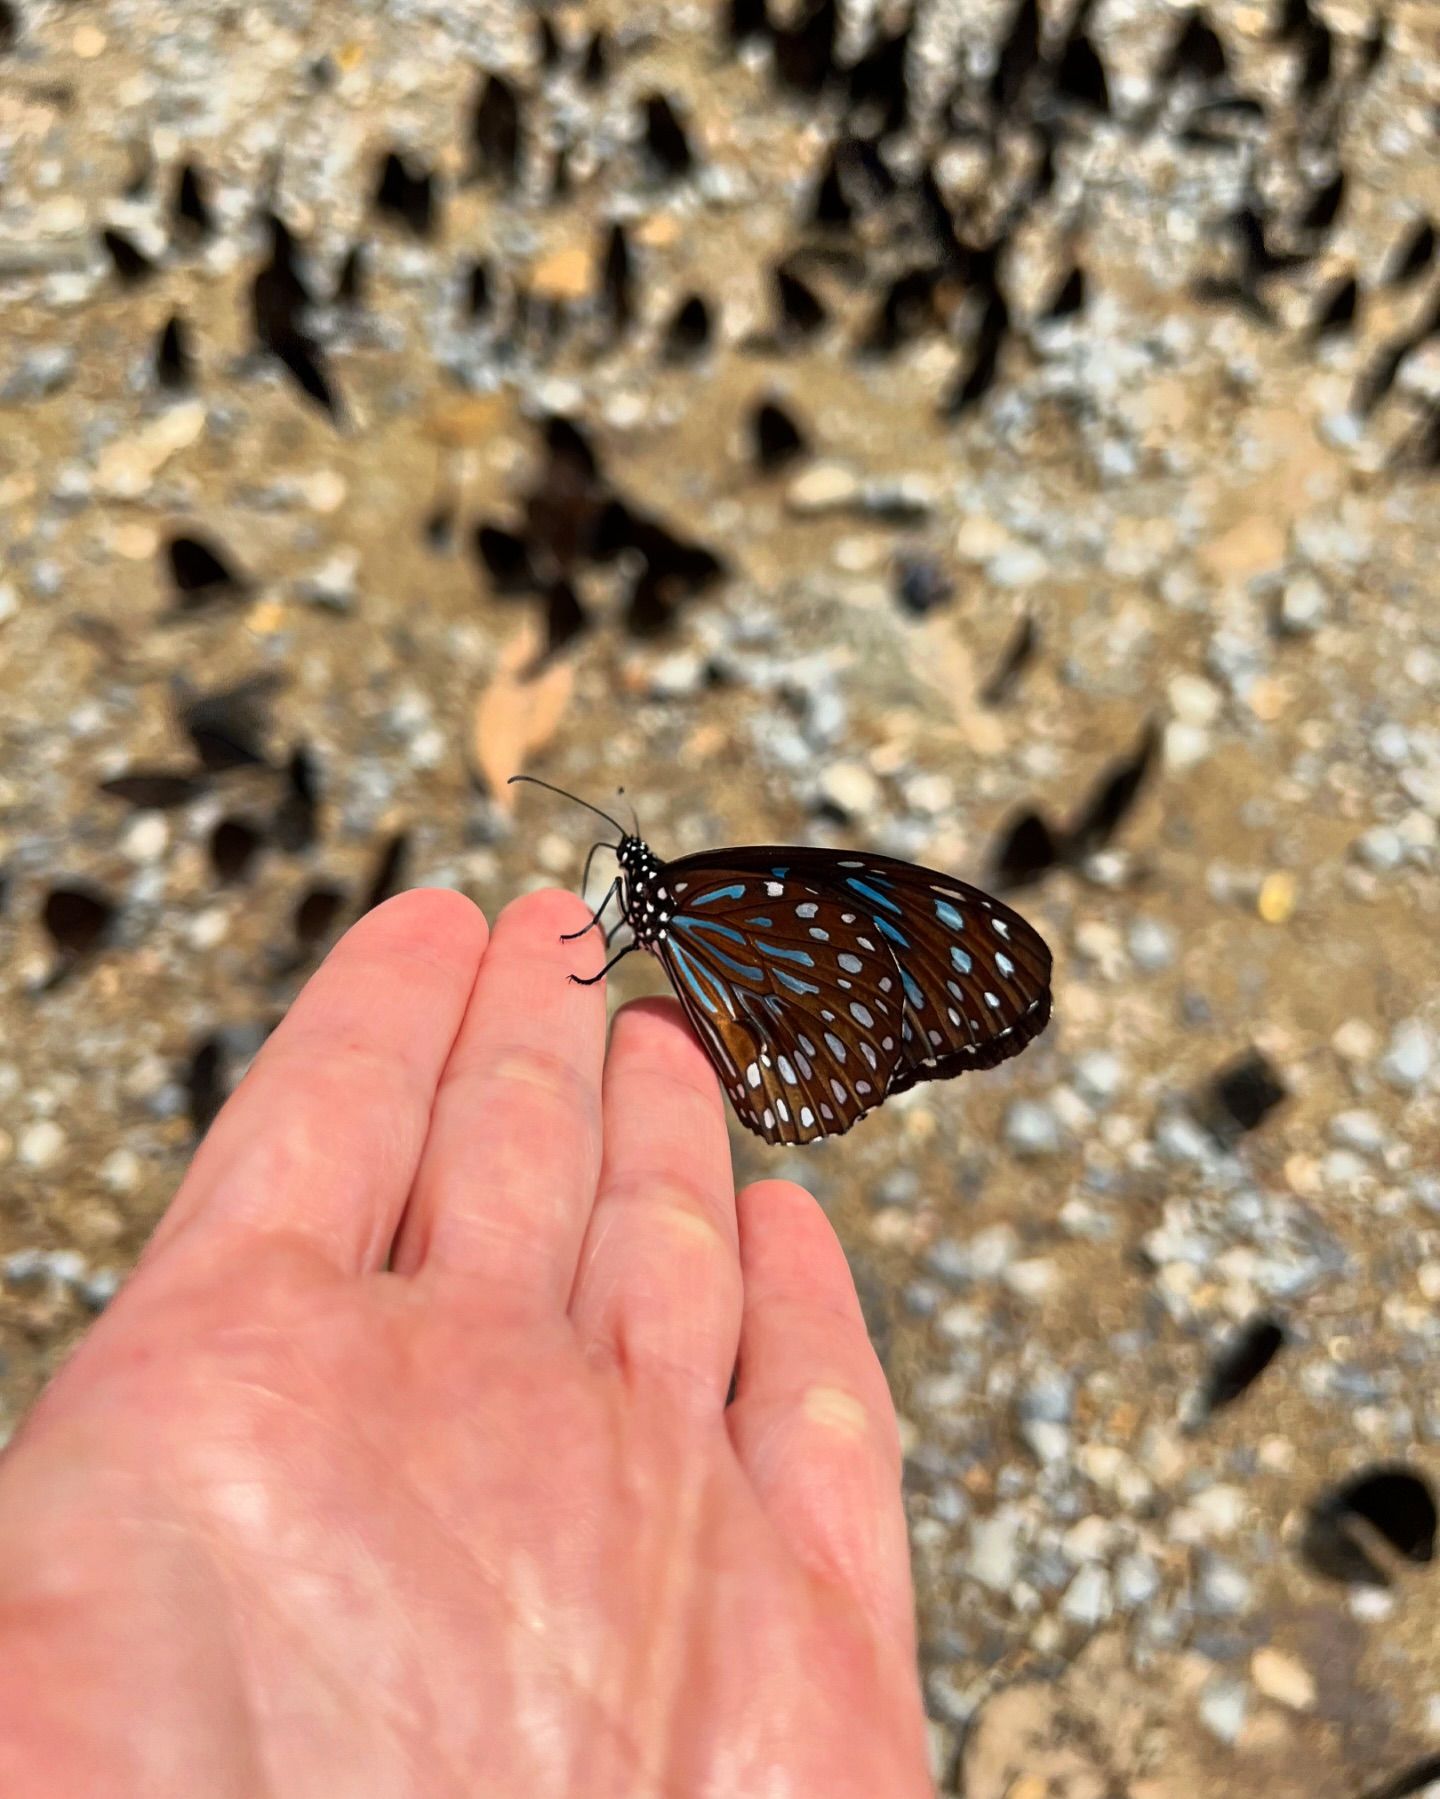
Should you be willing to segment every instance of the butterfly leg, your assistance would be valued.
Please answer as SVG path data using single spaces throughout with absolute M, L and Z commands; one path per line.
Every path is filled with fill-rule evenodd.
M 579 977 L 571 974 L 568 978 L 571 983 L 583 986 L 597 985 L 614 966 L 640 946 L 631 942 L 612 957 L 596 975 L 591 977 Z
M 614 846 L 602 840 L 593 844 L 588 851 L 582 874 L 581 890 L 581 897 L 584 898 L 588 887 L 589 876 L 595 854 L 602 848 L 609 849 L 614 853 Z
M 612 883 L 604 898 L 587 925 L 576 932 L 562 934 L 560 941 L 572 941 L 584 936 L 599 925 L 605 911 L 616 894 L 620 885 L 618 877 Z M 609 939 L 607 933 L 607 948 Z

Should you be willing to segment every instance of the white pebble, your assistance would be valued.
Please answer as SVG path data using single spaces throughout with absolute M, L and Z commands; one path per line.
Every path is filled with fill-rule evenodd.
M 1380 1064 L 1380 1071 L 1389 1084 L 1402 1091 L 1413 1091 L 1425 1082 L 1431 1071 L 1434 1060 L 1434 1045 L 1431 1033 L 1420 1019 L 1410 1018 L 1399 1023 L 1392 1032 L 1389 1044 Z
M 18 1154 L 20 1162 L 31 1169 L 42 1170 L 53 1165 L 65 1148 L 66 1138 L 60 1126 L 50 1119 L 39 1119 L 21 1130 L 18 1142 Z
M 1069 1622 L 1087 1628 L 1095 1627 L 1108 1617 L 1113 1607 L 1113 1596 L 1110 1576 L 1102 1566 L 1091 1564 L 1081 1569 L 1070 1584 L 1061 1603 L 1061 1614 Z
M 166 818 L 159 812 L 151 811 L 140 814 L 131 821 L 122 838 L 121 847 L 127 858 L 137 864 L 153 863 L 163 856 L 170 840 L 170 827 Z

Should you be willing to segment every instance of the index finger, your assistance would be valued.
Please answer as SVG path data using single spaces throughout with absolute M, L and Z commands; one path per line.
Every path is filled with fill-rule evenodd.
M 163 1251 L 180 1236 L 282 1233 L 305 1239 L 346 1272 L 379 1268 L 386 1260 L 426 1140 L 434 1095 L 468 1002 L 487 940 L 485 918 L 469 899 L 445 889 L 422 889 L 400 894 L 365 916 L 344 935 L 302 991 L 214 1122 L 146 1253 Z

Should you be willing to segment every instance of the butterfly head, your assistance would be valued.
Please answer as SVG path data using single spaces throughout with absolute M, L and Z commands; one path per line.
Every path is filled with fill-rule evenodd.
M 624 886 L 624 914 L 638 946 L 651 951 L 666 940 L 674 908 L 673 896 L 669 889 L 662 864 L 645 841 L 636 835 L 624 834 L 616 853 Z

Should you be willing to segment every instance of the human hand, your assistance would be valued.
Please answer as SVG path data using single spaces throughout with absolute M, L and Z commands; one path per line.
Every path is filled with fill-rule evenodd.
M 816 1202 L 793 1184 L 765 1180 L 734 1198 L 721 1095 L 708 1063 L 671 1002 L 622 1010 L 606 1058 L 604 992 L 567 983 L 591 958 L 558 938 L 584 921 L 576 899 L 550 891 L 515 902 L 488 938 L 481 914 L 454 893 L 421 890 L 388 902 L 349 932 L 308 985 L 210 1131 L 137 1271 L 58 1375 L 0 1460 L 0 1790 L 10 1799 L 371 1799 L 613 1799 L 905 1799 L 928 1792 L 894 1416 L 840 1247 Z

